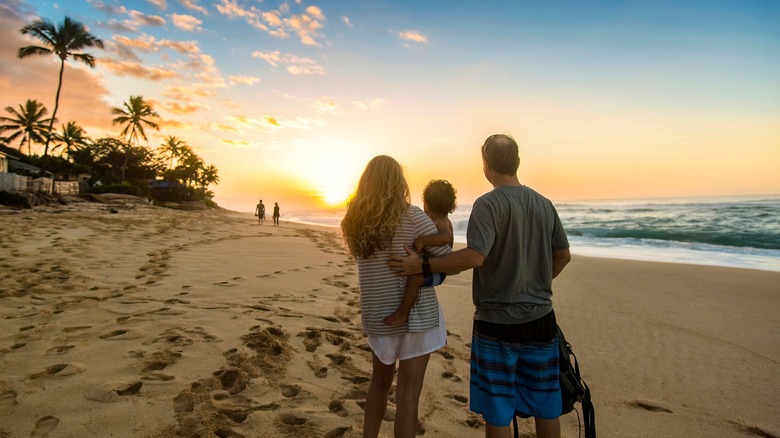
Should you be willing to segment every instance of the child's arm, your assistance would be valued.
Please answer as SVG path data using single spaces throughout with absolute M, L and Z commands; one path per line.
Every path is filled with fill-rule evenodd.
M 435 222 L 438 232 L 433 234 L 421 236 L 415 239 L 414 244 L 415 250 L 419 252 L 425 247 L 450 245 L 453 239 L 453 235 L 446 220 L 440 219 Z

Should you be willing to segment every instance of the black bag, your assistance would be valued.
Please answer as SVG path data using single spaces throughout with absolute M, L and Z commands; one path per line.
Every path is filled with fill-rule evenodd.
M 567 342 L 559 325 L 557 331 L 560 354 L 560 384 L 562 403 L 561 415 L 567 414 L 574 410 L 576 404 L 581 402 L 585 434 L 585 438 L 596 438 L 595 417 L 595 413 L 589 388 L 582 378 L 579 369 L 579 362 L 573 352 L 571 344 Z M 519 431 L 516 416 L 526 417 L 517 411 L 513 420 L 515 438 L 519 438 Z

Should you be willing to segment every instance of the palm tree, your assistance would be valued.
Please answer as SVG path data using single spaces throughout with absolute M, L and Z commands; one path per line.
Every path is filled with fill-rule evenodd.
M 27 144 L 28 150 L 28 155 L 31 155 L 31 143 L 43 143 L 43 136 L 47 131 L 47 125 L 51 126 L 53 119 L 45 119 L 43 118 L 48 112 L 44 105 L 34 100 L 28 99 L 24 105 L 19 104 L 19 112 L 10 106 L 5 108 L 6 112 L 10 113 L 13 117 L 0 117 L 0 122 L 4 122 L 0 127 L 0 132 L 14 130 L 16 131 L 4 139 L 9 143 L 22 135 L 22 137 L 19 147 L 21 153 L 23 145 Z
M 113 124 L 124 124 L 125 126 L 119 135 L 126 136 L 129 142 L 137 145 L 139 134 L 145 141 L 149 141 L 144 130 L 144 125 L 159 130 L 159 125 L 149 119 L 160 117 L 147 102 L 145 102 L 142 96 L 130 96 L 129 101 L 123 102 L 124 109 L 118 107 L 112 108 L 112 114 L 117 116 L 112 121 Z
M 53 135 L 55 140 L 60 144 L 53 147 L 52 151 L 59 147 L 64 147 L 63 153 L 67 153 L 68 159 L 70 160 L 72 151 L 83 149 L 87 144 L 88 139 L 85 135 L 85 131 L 76 122 L 70 121 L 66 125 L 62 125 L 62 131 Z
M 124 124 L 125 126 L 119 135 L 127 137 L 129 143 L 137 146 L 139 135 L 148 143 L 148 139 L 144 130 L 144 125 L 159 130 L 159 125 L 149 119 L 159 117 L 159 116 L 147 102 L 145 102 L 142 96 L 131 96 L 128 101 L 123 102 L 124 109 L 118 107 L 112 108 L 112 114 L 117 115 L 112 121 L 113 124 Z M 125 156 L 125 162 L 122 168 L 122 175 L 121 179 L 124 183 L 124 175 L 127 162 L 127 150 Z
M 66 16 L 63 22 L 58 26 L 46 19 L 39 19 L 23 27 L 20 31 L 23 35 L 29 35 L 43 42 L 44 46 L 28 46 L 20 48 L 17 55 L 21 59 L 29 56 L 54 54 L 58 56 L 61 62 L 54 108 L 48 129 L 44 151 L 44 156 L 48 155 L 48 149 L 54 121 L 58 110 L 59 99 L 62 83 L 65 62 L 70 55 L 75 60 L 83 62 L 93 68 L 95 64 L 95 59 L 91 54 L 73 52 L 89 47 L 103 48 L 103 42 L 88 32 L 84 25 Z
M 173 160 L 181 155 L 183 147 L 187 144 L 182 140 L 174 136 L 168 136 L 165 141 L 160 147 L 161 155 L 169 157 L 169 170 L 173 169 Z
M 202 166 L 199 170 L 197 178 L 197 181 L 200 186 L 201 196 L 203 201 L 205 202 L 207 198 L 207 189 L 210 184 L 218 184 L 219 180 L 218 171 L 216 167 L 212 165 L 208 165 L 206 166 Z

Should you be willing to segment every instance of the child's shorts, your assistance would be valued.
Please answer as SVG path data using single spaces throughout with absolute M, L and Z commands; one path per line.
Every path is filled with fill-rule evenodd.
M 411 333 L 407 333 L 399 335 L 383 336 L 368 336 L 368 342 L 374 354 L 378 357 L 380 361 L 386 365 L 391 365 L 397 360 L 405 360 L 410 359 L 434 352 L 447 344 L 447 331 L 443 313 L 440 307 L 439 312 L 439 326 L 424 332 Z

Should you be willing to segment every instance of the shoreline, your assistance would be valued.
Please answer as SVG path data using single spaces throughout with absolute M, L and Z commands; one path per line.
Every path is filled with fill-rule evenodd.
M 356 267 L 333 227 L 300 225 L 282 221 L 280 227 L 258 226 L 252 214 L 223 211 L 182 211 L 140 205 L 109 211 L 107 207 L 83 204 L 0 215 L 0 228 L 10 231 L 0 244 L 0 436 L 62 436 L 167 437 L 200 435 L 359 437 L 372 357 L 361 329 Z M 773 411 L 780 365 L 780 294 L 780 275 L 773 272 L 668 263 L 654 263 L 579 256 L 553 282 L 556 315 L 574 349 L 595 401 L 597 427 L 602 435 L 639 437 L 672 436 L 709 437 L 780 436 L 780 423 Z M 469 345 L 471 338 L 471 273 L 450 276 L 437 290 L 448 325 L 448 345 L 431 356 L 420 403 L 420 421 L 426 437 L 483 437 L 484 423 L 468 411 Z M 578 437 L 576 413 L 562 417 L 563 438 Z M 394 405 L 391 401 L 380 437 L 392 436 Z M 521 433 L 533 431 L 531 421 L 521 421 Z

